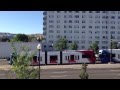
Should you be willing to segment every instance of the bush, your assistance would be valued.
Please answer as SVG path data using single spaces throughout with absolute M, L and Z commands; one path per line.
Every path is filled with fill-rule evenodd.
M 23 46 L 20 48 L 21 50 L 20 49 L 18 53 L 13 43 L 12 44 L 12 45 L 14 52 L 16 56 L 15 57 L 17 58 L 13 58 L 12 70 L 15 72 L 17 79 L 37 79 L 39 74 L 39 70 L 34 68 L 34 66 L 30 66 L 30 64 L 34 55 L 35 55 L 35 51 L 34 53 L 30 53 L 30 49 L 27 47 Z
M 82 69 L 81 69 L 79 77 L 82 79 L 88 79 L 88 75 L 89 76 L 87 72 L 86 73 L 87 67 L 87 65 L 86 64 L 82 64 Z

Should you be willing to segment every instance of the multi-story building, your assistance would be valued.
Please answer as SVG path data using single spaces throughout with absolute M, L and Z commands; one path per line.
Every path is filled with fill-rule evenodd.
M 119 42 L 120 40 L 120 11 L 44 11 L 43 14 L 44 15 L 43 20 L 44 20 L 43 25 L 43 34 L 45 35 L 46 41 L 47 44 L 46 44 L 45 48 L 50 48 L 52 44 L 53 44 L 61 37 L 63 37 L 67 39 L 69 44 L 75 42 L 78 44 L 78 49 L 88 49 L 92 43 L 96 42 L 99 44 L 99 48 L 101 49 L 110 48 L 111 34 L 112 34 L 113 41 L 115 41 Z

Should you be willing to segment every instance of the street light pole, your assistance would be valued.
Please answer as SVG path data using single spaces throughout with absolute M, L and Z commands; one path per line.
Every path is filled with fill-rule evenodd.
M 39 80 L 40 78 L 40 48 L 39 50 Z
M 53 50 L 53 42 L 52 44 L 52 52 Z
M 40 54 L 41 44 L 39 44 L 38 43 L 37 48 L 39 52 L 39 56 L 38 58 L 39 64 L 39 80 L 40 78 Z
M 112 33 L 111 36 L 111 49 L 110 60 L 110 64 L 112 60 Z

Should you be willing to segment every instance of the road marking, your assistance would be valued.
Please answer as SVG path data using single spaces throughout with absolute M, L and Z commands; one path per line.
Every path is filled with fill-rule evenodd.
M 49 77 L 65 77 L 69 75 L 61 75 L 57 76 L 59 75 L 55 76 L 52 75 L 52 76 Z
M 69 71 L 58 71 L 56 72 L 51 72 L 54 73 L 67 73 Z

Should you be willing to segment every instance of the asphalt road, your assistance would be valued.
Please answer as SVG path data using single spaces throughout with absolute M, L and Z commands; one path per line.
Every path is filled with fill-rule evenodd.
M 41 70 L 41 77 L 39 78 L 44 79 L 81 79 L 79 78 L 80 70 L 81 69 L 73 69 L 69 68 L 61 69 L 56 68 L 58 69 L 47 69 L 49 70 L 45 69 Z M 99 69 L 92 68 L 94 69 L 91 68 L 87 70 L 87 71 L 89 75 L 89 79 L 120 79 L 120 68 L 106 68 L 108 69 L 104 68 L 101 69 L 97 68 Z
M 75 64 L 73 65 L 49 65 L 41 66 L 40 78 L 43 79 L 80 79 L 79 77 L 81 65 L 77 65 Z M 87 71 L 89 75 L 89 79 L 120 79 L 120 64 L 89 64 L 88 67 Z M 8 61 L 4 60 L 0 60 L 0 79 L 15 79 L 15 74 L 14 76 L 13 72 L 10 72 L 11 68 L 11 67 L 12 66 L 8 65 Z

